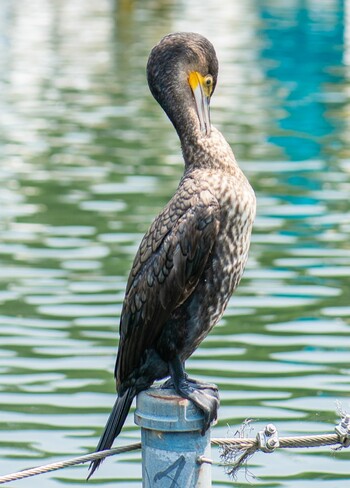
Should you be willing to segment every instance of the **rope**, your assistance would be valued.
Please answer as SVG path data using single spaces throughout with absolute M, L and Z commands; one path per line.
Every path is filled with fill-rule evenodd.
M 257 438 L 231 438 L 229 439 L 212 439 L 212 444 L 222 447 L 220 456 L 223 461 L 222 465 L 226 468 L 226 472 L 231 478 L 235 479 L 238 471 L 255 453 L 260 450 L 264 452 L 272 452 L 276 449 L 264 450 Z M 339 444 L 339 448 L 348 447 L 347 442 L 337 433 L 333 434 L 285 437 L 278 438 L 278 448 L 305 448 L 335 445 Z
M 0 476 L 0 484 L 42 474 L 72 466 L 85 463 L 115 455 L 140 449 L 142 444 L 139 442 L 133 444 L 93 453 L 70 459 L 28 469 L 3 476 Z M 235 475 L 237 471 L 248 458 L 261 448 L 256 438 L 213 438 L 211 441 L 212 444 L 223 448 L 223 452 L 222 456 L 226 459 L 234 459 L 234 462 L 223 464 L 232 468 L 228 472 L 231 476 Z M 339 444 L 342 447 L 348 447 L 341 441 L 341 437 L 336 432 L 335 434 L 289 437 L 283 437 L 279 438 L 279 448 L 300 448 L 315 447 Z M 237 454 L 241 454 L 237 459 Z
M 280 448 L 300 448 L 317 447 L 330 445 L 334 445 L 340 443 L 339 436 L 336 434 L 324 434 L 326 435 L 321 435 L 286 437 L 279 438 Z M 260 447 L 256 438 L 214 438 L 210 440 L 213 445 L 230 447 L 231 449 L 240 450 L 246 450 L 255 447 L 257 451 Z
M 334 445 L 340 443 L 338 434 L 329 434 L 327 435 L 301 436 L 299 437 L 283 437 L 279 439 L 281 448 L 303 448 L 325 446 Z
M 96 452 L 66 460 L 28 469 L 3 476 L 0 477 L 0 484 L 38 475 L 57 470 L 67 467 L 85 463 L 100 459 L 103 459 L 110 456 L 140 449 L 142 444 L 139 442 L 132 444 L 112 449 Z

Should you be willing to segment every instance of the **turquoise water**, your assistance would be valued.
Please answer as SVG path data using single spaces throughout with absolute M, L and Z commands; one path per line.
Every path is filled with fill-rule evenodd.
M 222 401 L 214 437 L 231 436 L 246 418 L 255 418 L 253 435 L 268 422 L 275 422 L 282 436 L 330 432 L 337 421 L 336 400 L 349 410 L 350 305 L 349 300 L 350 243 L 350 121 L 350 1 L 273 2 L 268 0 L 239 2 L 160 1 L 34 0 L 30 2 L 3 0 L 0 5 L 0 233 L 0 375 L 0 474 L 83 454 L 94 449 L 114 399 L 113 371 L 119 314 L 131 261 L 145 229 L 174 191 L 183 169 L 177 136 L 148 91 L 144 70 L 151 47 L 167 32 L 190 29 L 206 35 L 215 45 L 220 63 L 219 83 L 212 102 L 212 121 L 225 135 L 257 193 L 258 211 L 247 271 L 222 320 L 188 363 L 188 370 L 195 376 L 218 383 Z M 256 455 L 234 485 L 288 488 L 346 488 L 350 479 L 349 452 L 318 448 Z M 140 453 L 130 453 L 106 461 L 91 483 L 103 487 L 141 486 Z M 14 486 L 55 488 L 85 484 L 86 465 L 14 483 Z M 131 414 L 116 444 L 127 444 L 140 438 Z M 213 466 L 215 487 L 233 486 L 222 467 Z

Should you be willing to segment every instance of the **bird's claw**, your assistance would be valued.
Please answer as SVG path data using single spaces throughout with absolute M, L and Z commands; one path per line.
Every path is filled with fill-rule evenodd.
M 217 415 L 220 402 L 218 391 L 214 384 L 209 388 L 200 388 L 194 390 L 198 401 L 191 399 L 203 413 L 204 417 L 203 427 L 200 435 L 205 435 L 205 433 L 209 428 L 212 423 L 217 419 Z

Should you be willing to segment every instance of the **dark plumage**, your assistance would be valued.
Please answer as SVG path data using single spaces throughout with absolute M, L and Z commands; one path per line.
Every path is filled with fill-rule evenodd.
M 204 432 L 216 417 L 219 400 L 216 385 L 205 385 L 188 378 L 184 370 L 184 363 L 221 317 L 232 293 L 239 283 L 247 259 L 252 225 L 255 214 L 255 195 L 237 164 L 231 149 L 220 132 L 209 125 L 209 101 L 216 85 L 218 64 L 213 46 L 207 39 L 195 33 L 176 33 L 165 37 L 151 52 L 147 67 L 148 82 L 151 92 L 170 118 L 180 138 L 185 164 L 185 171 L 174 196 L 154 221 L 142 241 L 134 261 L 128 281 L 120 322 L 120 341 L 115 370 L 118 397 L 96 451 L 110 448 L 123 425 L 133 399 L 141 391 L 148 388 L 155 380 L 171 376 L 168 384 L 175 388 L 178 394 L 193 401 L 205 414 Z M 101 462 L 96 460 L 91 466 L 90 476 Z

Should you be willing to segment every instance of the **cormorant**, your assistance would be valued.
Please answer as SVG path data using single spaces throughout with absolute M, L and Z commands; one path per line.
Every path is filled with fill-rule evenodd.
M 153 222 L 143 238 L 135 258 L 128 281 L 120 321 L 120 340 L 115 369 L 116 386 L 118 394 L 116 401 L 96 450 L 100 451 L 111 447 L 122 428 L 134 397 L 141 391 L 150 387 L 154 381 L 170 376 L 167 386 L 171 385 L 179 395 L 193 401 L 204 413 L 203 433 L 216 418 L 219 401 L 216 386 L 202 384 L 188 377 L 184 369 L 184 363 L 222 316 L 231 295 L 239 283 L 246 263 L 256 206 L 254 192 L 236 162 L 233 152 L 221 133 L 210 124 L 209 103 L 217 82 L 218 63 L 214 47 L 206 38 L 198 34 L 185 32 L 167 35 L 151 51 L 147 66 L 148 85 L 154 97 L 169 117 L 180 138 L 185 166 L 184 174 L 173 197 Z M 102 461 L 98 460 L 91 463 L 89 478 Z

